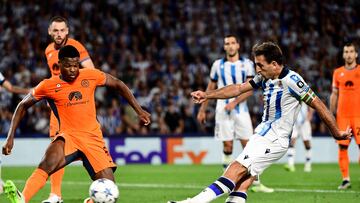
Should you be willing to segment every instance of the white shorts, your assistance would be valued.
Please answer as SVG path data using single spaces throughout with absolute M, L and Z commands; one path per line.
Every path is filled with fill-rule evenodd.
M 284 146 L 280 143 L 279 139 L 272 141 L 262 136 L 255 134 L 250 139 L 243 151 L 235 160 L 240 163 L 247 168 L 249 173 L 254 176 L 261 174 L 265 169 L 278 160 L 286 154 L 288 148 Z
M 299 125 L 295 124 L 293 128 L 292 137 L 290 138 L 294 139 L 298 138 L 299 134 L 302 137 L 303 141 L 307 141 L 311 140 L 312 136 L 311 125 L 309 121 L 305 121 L 302 125 Z
M 235 140 L 236 139 L 247 140 L 252 136 L 253 132 L 253 128 L 250 116 L 251 115 L 247 112 L 236 113 L 234 110 L 230 114 L 224 110 L 225 111 L 216 111 L 215 120 L 215 130 L 214 135 L 216 140 L 227 141 Z

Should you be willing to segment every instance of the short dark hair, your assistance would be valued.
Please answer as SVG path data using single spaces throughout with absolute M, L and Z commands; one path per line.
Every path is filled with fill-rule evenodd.
M 61 16 L 54 16 L 50 19 L 49 23 L 49 27 L 53 22 L 65 22 L 65 23 L 68 28 L 68 20 L 65 18 Z
M 239 43 L 239 40 L 236 35 L 232 34 L 227 34 L 226 36 L 225 34 L 224 40 L 226 38 L 230 38 L 231 37 L 235 38 L 237 43 Z
M 262 56 L 264 56 L 267 63 L 272 63 L 270 62 L 275 61 L 280 65 L 284 64 L 283 63 L 283 55 L 281 50 L 279 46 L 276 44 L 272 42 L 262 42 L 264 43 L 254 45 L 253 49 L 252 50 L 254 56 L 264 55 Z
M 67 45 L 61 48 L 60 49 L 58 53 L 58 58 L 59 60 L 63 60 L 65 58 L 71 58 L 80 57 L 80 55 L 78 51 L 74 46 L 71 45 Z
M 353 46 L 355 50 L 355 52 L 359 52 L 358 51 L 356 44 L 354 42 L 348 41 L 350 42 L 346 42 L 344 45 L 344 47 L 348 47 Z

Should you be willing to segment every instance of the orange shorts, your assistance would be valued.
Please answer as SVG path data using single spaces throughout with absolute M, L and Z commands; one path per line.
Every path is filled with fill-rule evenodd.
M 81 159 L 83 161 L 83 165 L 86 169 L 92 178 L 96 175 L 95 174 L 107 168 L 112 168 L 114 172 L 116 169 L 116 165 L 113 161 L 111 156 L 109 153 L 102 136 L 97 135 L 86 132 L 72 132 L 70 133 L 60 133 L 56 135 L 55 140 L 61 137 L 65 140 L 64 153 L 66 162 L 66 166 L 67 165 L 74 161 Z
M 360 117 L 351 117 L 353 118 L 337 116 L 337 122 L 338 126 L 341 131 L 345 131 L 348 126 L 352 129 L 352 133 L 355 140 L 358 145 L 360 144 Z M 349 146 L 351 140 L 337 140 L 337 143 L 342 145 Z

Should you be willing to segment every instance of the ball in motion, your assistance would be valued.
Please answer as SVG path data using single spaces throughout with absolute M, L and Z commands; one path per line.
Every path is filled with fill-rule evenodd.
M 101 178 L 94 181 L 93 182 L 90 186 L 89 191 L 90 198 L 96 203 L 115 203 L 119 196 L 119 192 L 118 188 L 114 182 L 110 180 L 105 178 Z

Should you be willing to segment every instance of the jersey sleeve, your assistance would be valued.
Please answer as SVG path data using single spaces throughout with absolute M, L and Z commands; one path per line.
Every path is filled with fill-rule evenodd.
M 336 69 L 333 74 L 332 84 L 332 88 L 333 87 L 339 88 L 338 73 L 338 72 Z
M 260 74 L 256 74 L 254 78 L 253 78 L 249 81 L 251 85 L 254 89 L 258 89 L 258 88 L 262 87 L 263 79 L 263 78 Z
M 247 72 L 247 78 L 251 78 L 255 76 L 255 69 L 254 64 L 251 60 L 247 60 L 246 64 Z
M 303 101 L 309 105 L 316 96 L 315 94 L 304 80 L 299 74 L 292 72 L 294 73 L 290 73 L 290 76 L 284 80 L 287 84 L 288 87 L 291 94 L 299 100 Z
M 31 93 L 33 97 L 37 100 L 40 100 L 46 97 L 47 95 L 47 90 L 46 86 L 47 86 L 45 81 L 41 81 L 37 86 L 32 89 Z
M 106 73 L 101 71 L 97 69 L 90 69 L 91 73 L 94 77 L 95 79 L 96 77 L 96 84 L 97 86 L 101 86 L 105 85 L 106 81 Z
M 5 78 L 1 72 L 0 73 L 0 85 L 1 85 L 5 82 Z
M 219 77 L 217 72 L 217 68 L 219 65 L 219 61 L 216 61 L 212 64 L 210 74 L 210 79 L 215 82 L 217 82 Z

